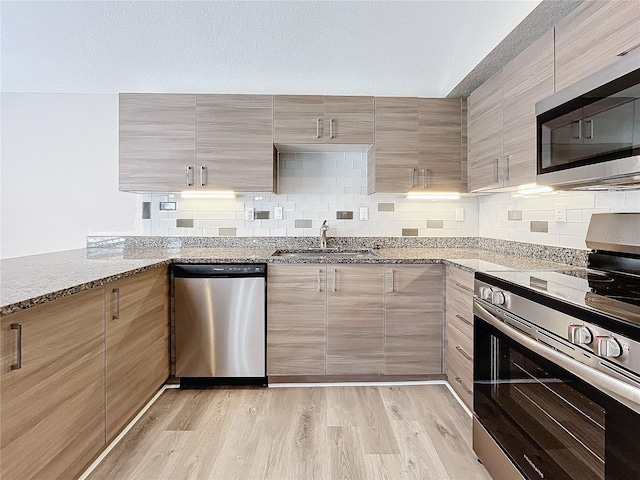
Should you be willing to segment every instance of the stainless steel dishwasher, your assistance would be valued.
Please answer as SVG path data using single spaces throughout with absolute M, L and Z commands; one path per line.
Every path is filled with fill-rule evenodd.
M 181 387 L 205 386 L 209 384 L 267 383 L 266 374 L 266 264 L 177 264 L 173 266 L 176 376 L 180 378 Z

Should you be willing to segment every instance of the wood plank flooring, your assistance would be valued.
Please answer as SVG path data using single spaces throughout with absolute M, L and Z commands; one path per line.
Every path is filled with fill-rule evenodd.
M 410 386 L 271 388 L 234 387 L 205 390 L 167 390 L 93 472 L 88 479 L 174 480 L 187 479 L 359 480 L 384 479 L 491 480 L 470 449 L 471 420 L 443 384 Z

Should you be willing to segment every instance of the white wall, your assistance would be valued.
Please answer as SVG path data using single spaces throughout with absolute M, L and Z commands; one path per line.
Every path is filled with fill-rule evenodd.
M 87 235 L 97 232 L 140 233 L 138 200 L 137 195 L 119 192 L 117 174 L 118 146 L 118 96 L 113 95 L 41 94 L 1 93 L 1 185 L 0 258 L 5 258 L 85 247 Z

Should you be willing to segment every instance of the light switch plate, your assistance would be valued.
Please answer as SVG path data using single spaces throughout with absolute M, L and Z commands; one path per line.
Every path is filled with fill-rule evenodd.
M 368 207 L 360 207 L 359 210 L 359 219 L 362 220 L 368 220 L 369 216 L 369 214 Z
M 455 219 L 457 222 L 461 222 L 464 221 L 464 208 L 456 208 L 455 215 Z
M 251 221 L 255 219 L 254 218 L 255 209 L 251 207 L 245 209 L 245 220 Z
M 566 204 L 556 204 L 555 207 L 555 221 L 558 222 L 566 222 Z
M 284 219 L 283 218 L 283 207 L 279 206 L 275 207 L 274 208 L 274 218 L 278 220 Z

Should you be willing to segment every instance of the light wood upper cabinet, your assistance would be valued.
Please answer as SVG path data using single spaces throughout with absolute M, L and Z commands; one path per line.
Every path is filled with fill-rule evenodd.
M 57 478 L 77 478 L 105 444 L 104 408 L 105 404 L 104 375 L 104 289 L 100 287 L 59 299 L 1 318 L 1 374 L 0 415 L 2 419 L 0 434 L 0 477 L 4 479 Z M 12 324 L 21 324 L 22 340 L 21 368 L 11 370 L 17 361 L 17 329 L 11 329 Z
M 469 191 L 476 191 L 496 189 L 536 182 L 536 125 L 535 104 L 553 93 L 553 32 L 550 31 L 527 48 L 500 71 L 472 93 L 468 100 L 469 115 L 468 164 L 468 177 Z
M 405 193 L 412 189 L 418 180 L 416 176 L 419 162 L 419 103 L 416 97 L 405 98 L 397 97 L 375 97 L 375 156 L 369 164 L 369 168 L 373 170 L 375 176 L 369 193 L 379 192 L 390 193 Z
M 640 47 L 640 3 L 636 0 L 618 1 L 585 1 L 555 26 L 555 90 L 558 91 L 569 86 L 587 76 L 617 61 L 622 53 Z
M 419 103 L 419 161 L 420 183 L 418 187 L 426 191 L 439 191 L 460 192 L 462 188 L 461 182 L 463 149 L 462 138 L 462 124 L 466 122 L 466 117 L 463 117 L 463 99 L 455 98 L 420 98 Z
M 324 96 L 275 95 L 274 100 L 274 143 L 309 144 L 324 143 Z
M 499 164 L 503 155 L 503 75 L 501 70 L 475 90 L 468 98 L 468 183 L 469 192 L 489 187 L 498 187 L 502 186 L 499 174 Z
M 442 374 L 443 314 L 443 268 L 441 264 L 433 265 L 386 265 L 385 273 L 385 375 L 409 374 Z
M 111 441 L 161 387 L 169 375 L 169 281 L 166 267 L 160 267 L 110 283 L 106 287 L 106 429 L 107 441 Z
M 327 307 L 327 344 L 326 371 L 327 375 L 355 374 L 384 374 L 384 265 L 351 265 L 337 264 L 328 266 L 327 276 L 328 280 Z
M 273 145 L 273 97 L 268 95 L 197 95 L 196 186 L 219 190 L 275 192 L 276 188 L 275 174 L 275 153 Z
M 267 271 L 268 276 L 267 283 L 268 292 L 267 299 L 267 376 L 288 375 L 325 375 L 326 294 L 326 265 L 299 265 L 269 265 Z
M 505 66 L 503 72 L 503 149 L 504 155 L 503 182 L 504 186 L 516 186 L 528 183 L 535 183 L 537 153 L 535 104 L 554 93 L 554 54 L 553 31 L 550 31 Z
M 120 94 L 120 189 L 126 191 L 151 192 L 175 192 L 193 189 L 275 192 L 275 151 L 273 147 L 273 96 L 255 95 L 128 94 Z
M 154 192 L 170 192 L 184 190 L 187 186 L 187 167 L 195 167 L 196 149 L 196 96 L 179 94 L 119 94 L 119 189 L 125 191 Z
M 274 144 L 359 144 L 368 145 L 373 144 L 374 102 L 373 97 L 312 96 L 284 95 L 275 95 L 274 100 Z
M 459 191 L 467 188 L 462 186 L 462 160 L 466 155 L 466 149 L 462 137 L 463 125 L 466 121 L 463 99 L 451 99 L 385 98 L 376 98 L 375 117 L 375 136 L 374 157 L 368 160 L 368 166 L 374 173 L 369 182 L 368 193 L 406 193 L 410 191 L 426 191 L 430 192 Z
M 324 119 L 326 126 L 324 130 L 325 143 L 332 144 L 364 144 L 369 145 L 374 143 L 374 97 L 358 96 L 324 96 L 325 110 Z

